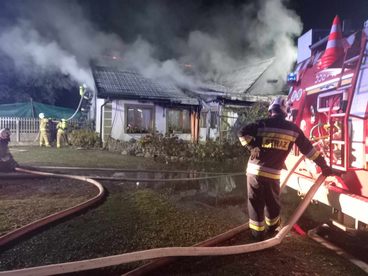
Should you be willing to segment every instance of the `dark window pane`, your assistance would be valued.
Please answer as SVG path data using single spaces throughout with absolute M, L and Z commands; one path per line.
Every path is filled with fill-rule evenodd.
M 179 110 L 171 109 L 167 111 L 167 120 L 168 132 L 171 133 L 175 132 L 186 133 L 190 133 L 190 114 L 188 110 Z
M 152 131 L 152 109 L 148 108 L 132 107 L 128 107 L 127 110 L 127 123 L 126 127 L 127 133 L 147 133 L 151 131 Z
M 217 115 L 218 113 L 214 111 L 211 111 L 210 114 L 210 128 L 217 128 Z

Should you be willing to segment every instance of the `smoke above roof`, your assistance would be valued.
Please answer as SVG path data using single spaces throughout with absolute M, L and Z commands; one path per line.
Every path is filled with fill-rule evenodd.
M 168 78 L 184 86 L 192 86 L 205 81 L 217 82 L 220 76 L 241 67 L 274 57 L 273 77 L 283 79 L 291 68 L 296 57 L 296 51 L 293 40 L 302 30 L 302 25 L 296 13 L 286 7 L 287 1 L 279 0 L 269 0 L 247 1 L 243 4 L 235 4 L 230 1 L 219 1 L 207 6 L 200 1 L 170 1 L 166 0 L 150 1 L 79 1 L 75 0 L 55 1 L 36 0 L 30 1 L 4 0 L 4 9 L 0 13 L 8 13 L 2 19 L 0 31 L 0 50 L 10 57 L 19 69 L 38 68 L 41 73 L 47 71 L 62 73 L 78 83 L 85 83 L 93 89 L 94 84 L 90 69 L 91 61 L 98 59 L 108 59 L 139 71 L 144 76 L 152 78 Z

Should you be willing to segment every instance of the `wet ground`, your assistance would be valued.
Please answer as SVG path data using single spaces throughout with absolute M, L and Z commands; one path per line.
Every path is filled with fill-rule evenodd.
M 246 189 L 244 176 L 222 176 L 212 179 L 213 174 L 193 171 L 189 173 L 180 171 L 155 173 L 151 171 L 135 172 L 85 170 L 72 172 L 73 174 L 120 178 L 146 179 L 151 181 L 118 181 L 100 180 L 109 192 L 106 200 L 100 205 L 88 211 L 41 230 L 0 252 L 0 270 L 11 269 L 91 258 L 123 253 L 143 249 L 170 246 L 188 246 L 223 232 L 247 221 L 245 202 Z M 257 253 L 222 257 L 181 258 L 173 264 L 152 273 L 149 275 L 366 275 L 363 271 L 304 236 L 299 236 L 293 231 L 280 246 Z M 75 181 L 48 179 L 23 181 L 25 180 L 0 181 L 0 201 L 10 205 L 1 214 L 10 217 L 22 217 L 22 209 L 11 209 L 11 204 L 19 205 L 19 200 L 25 200 L 23 210 L 33 210 L 29 213 L 42 214 L 53 201 L 52 206 L 65 207 L 73 203 L 73 199 L 81 200 L 92 195 L 94 191 L 86 184 Z M 310 206 L 300 222 L 300 226 L 306 230 L 317 226 L 326 220 L 329 211 L 321 206 Z M 285 222 L 297 205 L 298 199 L 292 190 L 282 194 L 283 202 L 283 217 Z M 77 273 L 77 275 L 119 275 L 137 266 L 135 263 L 91 272 Z M 226 244 L 239 244 L 251 242 L 248 233 L 244 233 Z M 27 215 L 15 225 L 32 221 L 34 217 Z M 206 176 L 211 178 L 192 181 L 190 178 Z M 159 181 L 163 179 L 178 179 L 188 178 L 180 181 Z M 67 170 L 59 170 L 60 173 L 72 173 Z M 44 208 L 37 209 L 38 204 Z

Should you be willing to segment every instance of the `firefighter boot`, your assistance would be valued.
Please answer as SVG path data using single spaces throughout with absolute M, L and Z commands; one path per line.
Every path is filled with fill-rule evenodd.
M 257 242 L 262 241 L 263 241 L 265 237 L 265 233 L 264 232 L 266 231 L 258 231 L 251 229 L 251 236 L 253 240 Z
M 273 225 L 268 225 L 267 230 L 267 235 L 272 236 L 273 236 L 279 232 L 281 228 L 281 219 L 279 219 L 277 223 Z

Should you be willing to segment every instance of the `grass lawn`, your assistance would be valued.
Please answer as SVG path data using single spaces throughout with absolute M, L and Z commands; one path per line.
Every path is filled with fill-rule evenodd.
M 157 163 L 152 159 L 130 156 L 124 156 L 118 153 L 114 153 L 103 150 L 92 150 L 78 149 L 71 147 L 67 147 L 59 149 L 55 148 L 49 148 L 34 146 L 25 146 L 23 147 L 11 147 L 10 150 L 13 155 L 15 160 L 21 165 L 38 166 L 40 165 L 51 166 L 101 167 L 122 168 L 128 169 L 135 168 L 161 168 L 166 165 Z
M 190 245 L 222 232 L 246 221 L 246 216 L 242 211 L 245 203 L 245 177 L 239 177 L 229 184 L 213 181 L 151 183 L 138 185 L 134 183 L 102 181 L 108 192 L 106 200 L 101 204 L 83 213 L 52 225 L 37 232 L 0 252 L 0 271 L 4 270 L 105 256 L 149 248 Z M 280 246 L 271 249 L 250 254 L 216 257 L 180 258 L 178 262 L 159 271 L 157 275 L 367 275 L 345 259 L 326 249 L 306 237 L 291 233 Z M 0 181 L 0 221 L 2 233 L 26 223 L 38 217 L 83 200 L 94 194 L 87 184 L 45 179 L 43 180 Z M 80 150 L 72 148 L 42 148 L 34 147 L 12 147 L 11 151 L 19 165 L 34 166 L 68 166 L 128 169 L 170 170 L 195 169 L 199 171 L 234 172 L 241 171 L 244 164 L 223 163 L 219 164 L 166 164 L 156 163 L 153 159 L 129 156 L 98 150 Z M 79 273 L 76 275 L 120 275 L 140 264 L 133 263 L 126 265 L 102 269 L 92 272 Z M 317 206 L 311 206 L 301 221 L 307 221 L 304 225 L 314 225 L 324 218 L 324 211 Z M 283 212 L 287 217 L 294 210 L 298 199 L 289 194 L 283 194 Z M 248 232 L 228 244 L 249 243 Z M 242 202 L 231 200 L 235 198 L 244 198 Z M 99 171 L 90 171 L 92 175 Z

